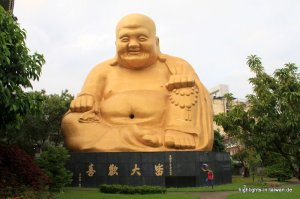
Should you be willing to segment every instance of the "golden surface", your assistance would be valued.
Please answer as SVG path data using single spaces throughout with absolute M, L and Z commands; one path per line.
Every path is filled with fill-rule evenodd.
M 89 74 L 79 95 L 72 102 L 69 110 L 65 115 L 62 122 L 62 129 L 66 146 L 73 151 L 95 151 L 115 152 L 136 151 L 140 152 L 155 151 L 193 150 L 202 151 L 211 151 L 213 142 L 212 117 L 212 109 L 209 94 L 198 78 L 191 65 L 183 59 L 160 53 L 159 43 L 154 22 L 147 16 L 140 14 L 131 14 L 121 19 L 116 28 L 116 45 L 117 55 L 113 58 L 96 65 Z

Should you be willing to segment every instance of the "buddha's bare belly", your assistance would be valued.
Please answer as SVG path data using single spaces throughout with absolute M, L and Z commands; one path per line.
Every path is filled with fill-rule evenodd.
M 165 91 L 151 91 L 145 90 L 147 91 L 131 91 L 119 92 L 115 93 L 113 92 L 106 97 L 101 103 L 100 108 L 102 118 L 107 122 L 111 124 L 121 125 L 136 124 L 146 126 L 161 126 L 164 121 L 165 114 L 168 98 L 168 93 Z

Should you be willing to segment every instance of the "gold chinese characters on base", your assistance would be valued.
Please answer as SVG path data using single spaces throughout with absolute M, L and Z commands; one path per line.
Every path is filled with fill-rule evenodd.
M 213 142 L 212 117 L 212 108 L 209 94 L 198 78 L 190 64 L 183 59 L 160 53 L 159 43 L 154 22 L 147 16 L 140 14 L 131 14 L 121 19 L 116 28 L 116 56 L 95 66 L 87 77 L 80 94 L 71 102 L 70 109 L 65 115 L 62 121 L 62 129 L 66 146 L 73 151 L 108 152 L 119 152 L 134 151 L 138 152 L 186 150 L 211 151 Z
M 108 176 L 117 176 L 119 175 L 118 170 L 118 166 L 114 164 L 110 164 L 108 168 Z M 155 176 L 163 176 L 164 171 L 163 164 L 159 163 L 154 165 Z M 142 176 L 141 169 L 141 168 L 137 166 L 139 165 L 135 163 L 133 169 L 131 169 L 130 176 Z M 88 166 L 88 171 L 87 169 L 86 173 L 88 177 L 93 177 L 96 172 L 97 171 L 93 169 L 94 165 L 95 164 L 91 163 Z M 81 183 L 82 179 L 81 173 L 79 173 L 79 177 L 78 182 L 79 180 L 79 185 L 77 186 L 81 187 Z M 171 171 L 172 168 L 170 167 L 169 170 Z M 171 162 L 170 165 L 171 166 Z M 170 174 L 171 176 L 171 173 Z

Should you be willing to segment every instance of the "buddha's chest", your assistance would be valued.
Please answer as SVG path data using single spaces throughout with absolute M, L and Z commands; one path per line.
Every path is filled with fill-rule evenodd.
M 168 82 L 170 74 L 166 66 L 162 64 L 142 70 L 131 70 L 118 67 L 114 68 L 107 74 L 105 87 L 100 107 L 101 113 L 103 118 L 110 123 L 115 124 L 134 124 L 157 125 L 162 123 L 168 100 L 168 92 L 165 85 Z
M 166 66 L 162 64 L 156 66 L 140 70 L 132 70 L 119 67 L 115 68 L 109 72 L 106 78 L 106 84 L 104 92 L 104 96 L 111 91 L 115 92 L 119 92 L 137 90 L 165 90 L 165 84 L 168 82 L 170 74 Z

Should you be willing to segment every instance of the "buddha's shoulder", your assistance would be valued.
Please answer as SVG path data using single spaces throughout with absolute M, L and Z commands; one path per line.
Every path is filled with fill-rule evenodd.
M 190 65 L 187 61 L 181 58 L 174 56 L 166 54 L 161 54 L 160 57 L 163 60 L 168 64 L 168 63 L 174 65 Z
M 93 70 L 110 70 L 113 65 L 114 67 L 115 61 L 116 63 L 116 58 L 111 58 L 109 59 L 108 59 L 99 63 L 94 66 Z

